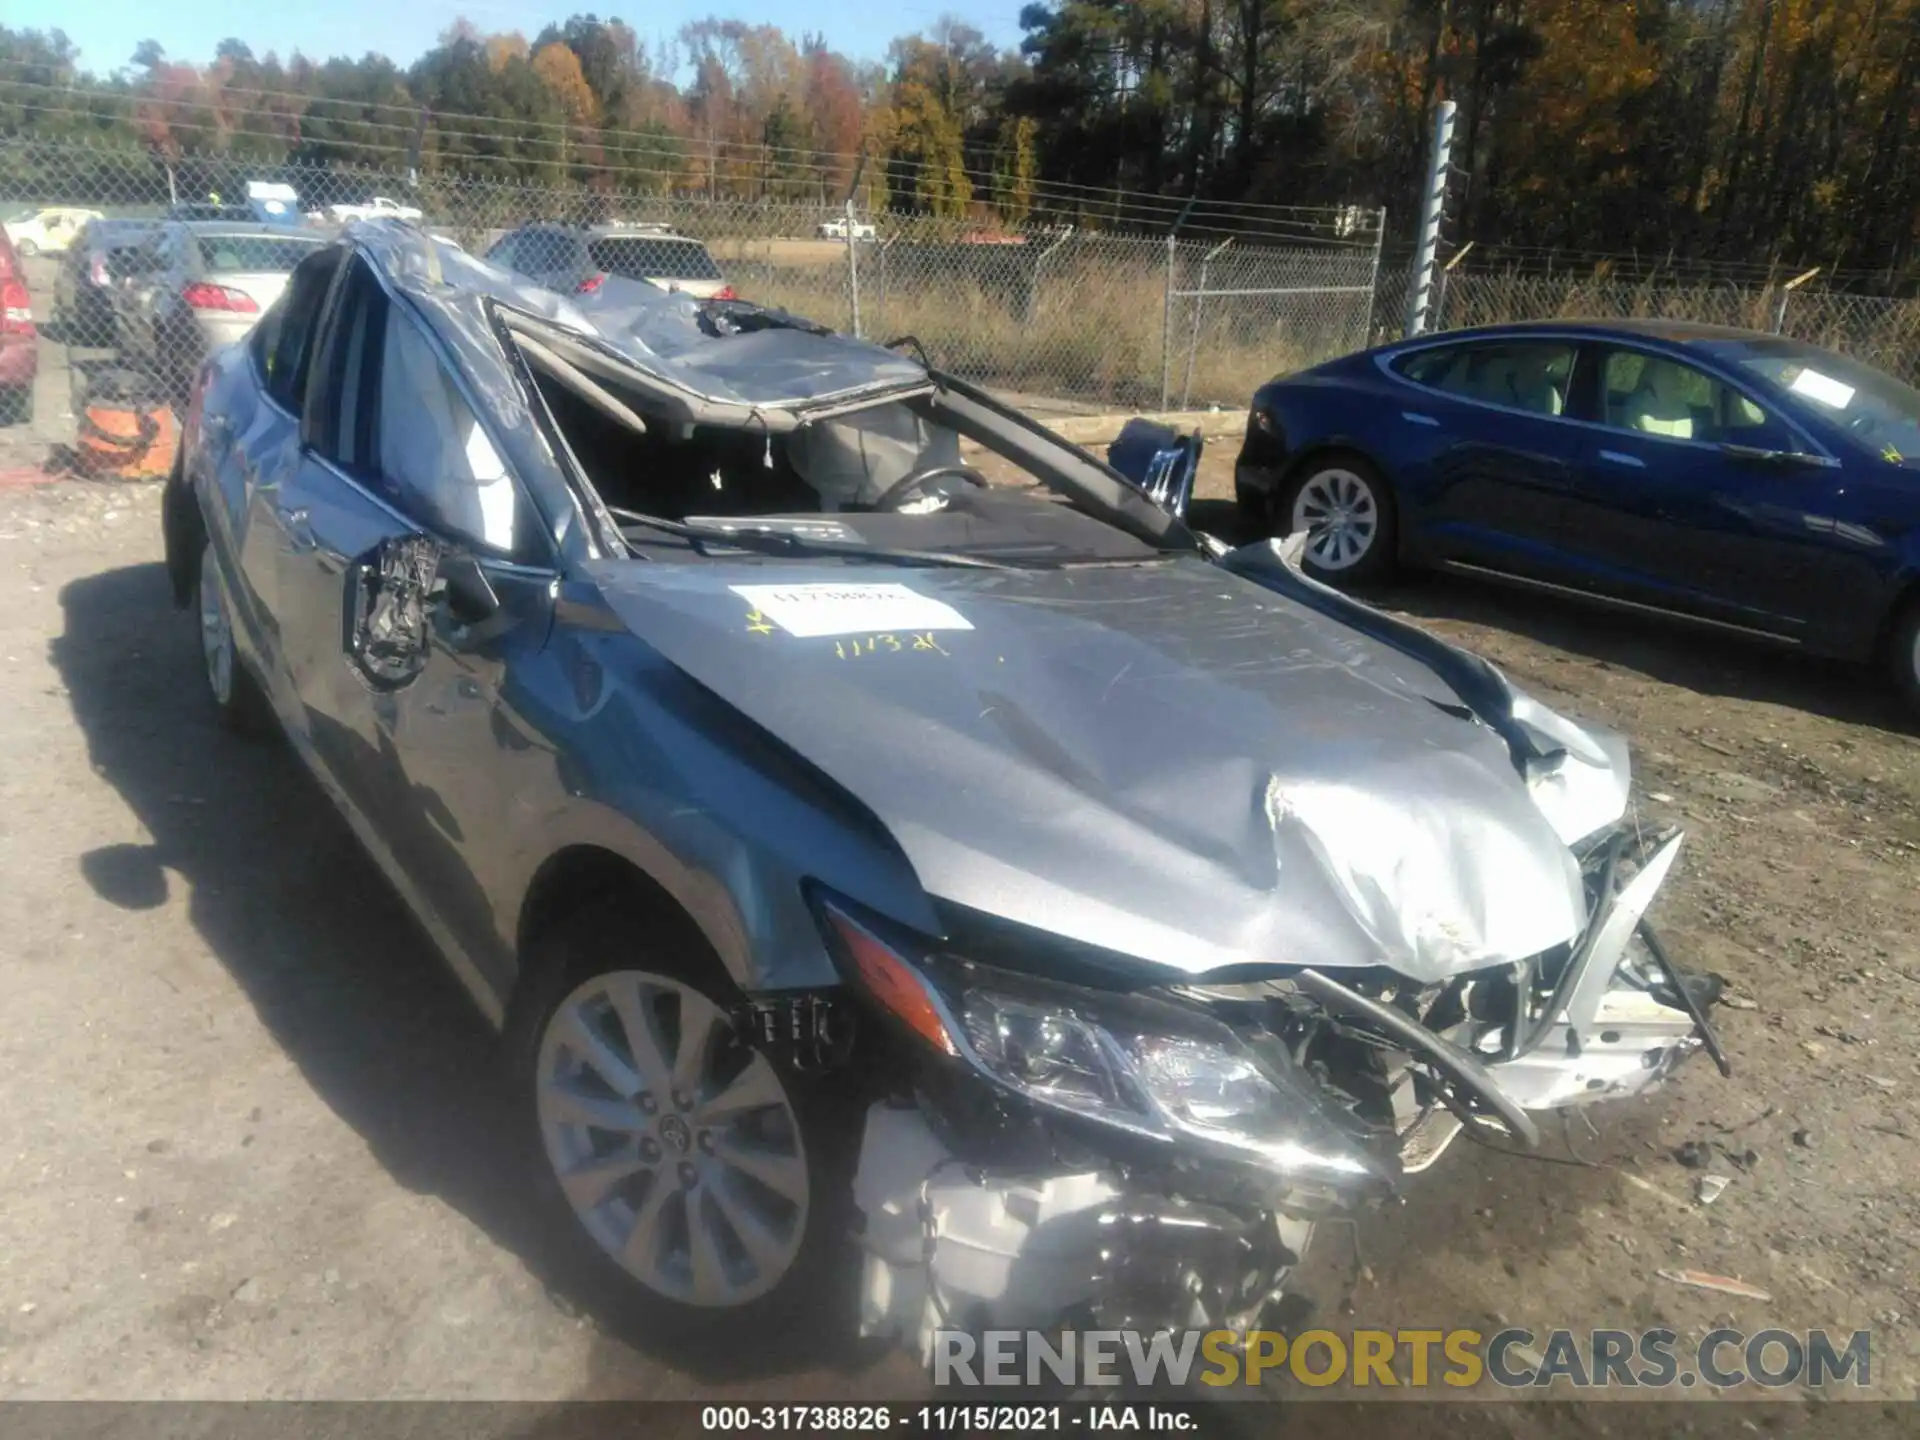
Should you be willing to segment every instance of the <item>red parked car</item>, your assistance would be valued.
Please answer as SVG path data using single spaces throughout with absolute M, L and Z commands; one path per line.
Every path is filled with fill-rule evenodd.
M 26 423 L 33 415 L 33 390 L 38 364 L 38 338 L 23 269 L 9 239 L 0 231 L 0 425 Z

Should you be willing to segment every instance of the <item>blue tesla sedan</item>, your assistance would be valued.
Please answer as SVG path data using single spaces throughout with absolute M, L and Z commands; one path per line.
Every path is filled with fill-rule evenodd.
M 1788 643 L 1812 653 L 1887 664 L 1910 700 L 1920 705 L 1920 392 L 1871 367 L 1782 336 L 1676 322 L 1533 322 L 1444 333 L 1372 349 L 1270 382 L 1256 393 L 1235 478 L 1242 519 L 1262 532 L 1305 533 L 1305 565 L 1325 581 L 1352 584 L 1384 578 L 1397 564 L 1460 571 Z

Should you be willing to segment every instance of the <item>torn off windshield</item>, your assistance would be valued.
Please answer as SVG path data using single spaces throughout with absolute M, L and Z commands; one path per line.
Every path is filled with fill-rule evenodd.
M 719 531 L 774 530 L 814 546 L 958 555 L 1015 564 L 1119 562 L 1158 558 L 1162 550 L 1055 497 L 1019 466 L 985 452 L 939 421 L 929 396 L 890 400 L 786 428 L 675 422 L 647 414 L 646 399 L 606 381 L 603 393 L 617 401 L 611 408 L 536 370 L 536 383 L 574 459 L 609 508 Z M 638 526 L 625 531 L 630 545 L 657 558 L 702 554 L 686 537 Z

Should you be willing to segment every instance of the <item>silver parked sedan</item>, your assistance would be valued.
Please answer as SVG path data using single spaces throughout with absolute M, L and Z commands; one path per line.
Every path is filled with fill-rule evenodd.
M 124 356 L 172 389 L 183 389 L 206 356 L 245 337 L 279 298 L 293 269 L 326 242 L 327 236 L 305 234 L 280 226 L 218 222 L 172 222 L 160 226 L 141 243 L 113 251 L 109 259 L 116 338 Z
M 1137 482 L 951 374 L 775 310 L 611 284 L 572 300 L 385 220 L 309 254 L 252 336 L 205 367 L 163 509 L 175 601 L 197 614 L 212 707 L 227 723 L 281 728 L 507 1042 L 516 1134 L 551 1222 L 611 1289 L 673 1326 L 820 1323 L 828 1267 L 855 1267 L 868 1329 L 921 1338 L 936 1324 L 1043 1330 L 1084 1317 L 1137 1327 L 1248 1328 L 1280 1300 L 1317 1220 L 1394 1190 L 1464 1131 L 1533 1146 L 1545 1112 L 1639 1094 L 1712 1039 L 1710 979 L 1677 970 L 1645 917 L 1681 845 L 1630 817 L 1625 741 L 1543 707 L 1479 660 L 1306 579 L 1278 541 L 1232 550 L 1199 534 Z M 998 486 L 968 460 L 983 450 L 1035 484 Z

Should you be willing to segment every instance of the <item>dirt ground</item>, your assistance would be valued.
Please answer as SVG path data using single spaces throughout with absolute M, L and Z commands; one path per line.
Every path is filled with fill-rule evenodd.
M 905 1357 L 849 1345 L 832 1318 L 767 1350 L 721 1355 L 642 1345 L 583 1311 L 553 1273 L 502 1152 L 490 1037 L 356 844 L 281 746 L 227 738 L 205 708 L 193 623 L 170 609 L 161 568 L 157 486 L 18 482 L 0 486 L 0 1100 L 0 1398 L 491 1397 L 914 1398 L 926 1385 Z M 1641 814 L 1685 825 L 1692 837 L 1657 912 L 1679 959 L 1726 975 L 1739 1008 L 1719 1012 L 1734 1078 L 1698 1059 L 1666 1092 L 1603 1117 L 1550 1164 L 1460 1144 L 1394 1210 L 1321 1235 L 1305 1286 L 1330 1326 L 1669 1326 L 1694 1339 L 1713 1326 L 1872 1329 L 1874 1396 L 1920 1398 L 1916 1280 L 1920 959 L 1920 739 L 1891 701 L 1851 672 L 1447 581 L 1405 585 L 1386 603 L 1483 652 L 1552 704 L 1622 727 L 1636 739 Z M 1659 1279 L 1660 1268 L 1701 1268 L 1764 1286 L 1771 1303 L 1729 1300 Z M 1712 1146 L 1709 1170 L 1732 1181 L 1710 1208 L 1673 1152 L 1690 1139 Z M 1220 525 L 1226 452 L 1212 456 L 1200 521 Z M 1543 1413 L 1517 1433 L 1565 1433 Z

